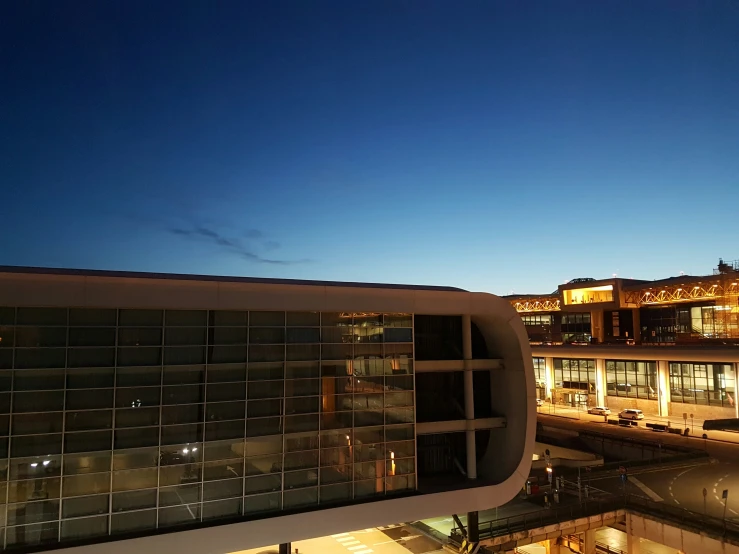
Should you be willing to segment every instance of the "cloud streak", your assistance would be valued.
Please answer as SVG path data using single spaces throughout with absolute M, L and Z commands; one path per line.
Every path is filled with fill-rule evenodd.
M 289 260 L 263 257 L 247 244 L 237 238 L 226 236 L 209 227 L 199 224 L 195 224 L 190 227 L 172 227 L 167 230 L 172 234 L 190 240 L 197 240 L 215 245 L 245 260 L 268 265 L 291 265 L 311 262 L 307 259 Z M 249 229 L 243 233 L 245 238 L 253 240 L 259 240 L 264 238 L 264 233 L 255 229 Z M 269 250 L 279 249 L 279 243 L 272 241 L 264 241 L 264 247 Z

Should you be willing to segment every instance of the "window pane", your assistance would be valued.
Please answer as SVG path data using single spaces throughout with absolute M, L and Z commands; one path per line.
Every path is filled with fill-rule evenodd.
M 239 497 L 243 494 L 243 479 L 229 479 L 231 480 L 207 482 L 203 486 L 203 500 L 213 500 L 226 498 Z
M 116 410 L 116 428 L 150 426 L 159 424 L 160 408 L 154 407 L 152 408 L 138 408 L 120 409 Z
M 117 514 L 113 514 L 111 520 L 111 529 L 113 533 L 125 533 L 139 530 L 152 529 L 156 528 L 157 516 L 157 509 L 143 511 Z
M 64 497 L 80 496 L 84 496 L 110 492 L 110 473 L 95 473 L 82 475 L 68 476 L 64 477 L 63 482 Z
M 93 326 L 98 327 L 115 326 L 117 322 L 117 311 L 114 309 L 95 309 L 73 308 L 69 310 L 69 326 Z
M 103 495 L 74 498 L 63 500 L 62 507 L 62 518 L 68 518 L 104 514 L 108 514 L 109 504 L 109 494 L 103 494 Z
M 163 312 L 160 310 L 149 310 L 123 309 L 119 313 L 119 326 L 161 326 L 163 322 Z
M 112 443 L 112 431 L 92 431 L 94 432 L 74 433 L 65 433 L 65 453 L 99 451 L 110 448 Z
M 114 493 L 112 500 L 112 508 L 113 512 L 118 512 L 132 510 L 137 510 L 156 507 L 158 495 L 156 489 L 149 489 L 147 490 L 135 490 L 127 492 Z
M 68 475 L 85 474 L 90 473 L 109 472 L 111 468 L 111 452 L 104 452 L 77 454 L 68 454 L 64 456 L 64 473 Z
M 74 389 L 79 389 L 96 388 L 94 389 L 111 388 L 114 384 L 114 370 L 105 368 L 95 368 L 91 369 L 71 369 L 67 370 L 67 388 Z
M 34 308 L 22 307 L 17 309 L 17 325 L 38 325 L 63 326 L 67 324 L 67 308 Z
M 49 412 L 45 413 L 14 414 L 12 420 L 13 435 L 53 433 L 62 432 L 63 417 L 61 412 Z
M 112 410 L 103 410 L 101 411 L 89 411 L 67 412 L 66 416 L 65 427 L 65 431 L 84 431 L 102 429 L 108 429 L 112 428 Z
M 167 327 L 176 326 L 189 326 L 193 327 L 204 326 L 207 324 L 207 312 L 203 310 L 167 310 L 165 313 Z
M 129 368 L 118 368 L 116 371 L 117 387 L 123 387 L 150 386 L 160 386 L 162 377 L 162 371 L 161 367 L 133 367 Z
M 69 346 L 116 346 L 116 335 L 115 328 L 88 328 L 83 327 L 81 328 L 69 328 Z

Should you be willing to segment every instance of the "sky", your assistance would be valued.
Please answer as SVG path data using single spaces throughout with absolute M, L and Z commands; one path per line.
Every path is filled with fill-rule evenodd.
M 3 2 L 0 13 L 0 264 L 12 265 L 442 285 L 496 293 L 546 293 L 572 278 L 617 276 L 650 279 L 711 272 L 720 257 L 739 260 L 739 5 L 733 0 L 434 1 L 428 0 L 151 2 L 45 1 Z

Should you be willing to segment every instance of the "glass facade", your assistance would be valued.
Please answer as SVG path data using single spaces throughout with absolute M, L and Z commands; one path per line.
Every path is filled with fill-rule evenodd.
M 568 313 L 562 314 L 561 327 L 562 341 L 565 343 L 590 343 L 592 338 L 591 319 L 591 315 L 588 311 L 583 313 Z
M 732 364 L 708 363 L 709 364 L 669 362 L 670 391 L 670 401 L 673 402 L 733 407 L 736 400 L 735 393 L 735 383 L 736 379 Z
M 608 396 L 614 396 L 657 400 L 658 379 L 656 362 L 606 360 L 605 364 L 606 370 L 606 387 Z
M 546 398 L 546 369 L 545 358 L 537 357 L 533 357 L 533 362 L 536 382 L 537 394 L 537 398 L 544 399 Z
M 408 314 L 325 313 L 0 307 L 0 520 L 3 546 L 15 547 L 254 516 L 406 492 L 415 488 L 413 316 Z
M 567 389 L 583 391 L 587 393 L 595 393 L 596 376 L 595 361 L 591 359 L 562 359 L 556 358 L 554 361 L 554 377 L 556 389 Z

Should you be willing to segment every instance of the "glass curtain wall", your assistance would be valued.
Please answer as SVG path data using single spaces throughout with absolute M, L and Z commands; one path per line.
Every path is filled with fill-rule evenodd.
M 588 311 L 584 313 L 566 313 L 562 314 L 561 325 L 562 341 L 565 343 L 590 343 L 592 338 L 591 321 L 591 315 Z
M 546 369 L 545 358 L 533 357 L 533 362 L 535 374 L 537 393 L 537 398 L 542 399 L 546 399 Z
M 656 400 L 658 396 L 657 391 L 658 387 L 657 368 L 656 362 L 612 360 L 606 360 L 606 387 L 608 396 L 615 396 Z
M 554 376 L 556 388 L 583 391 L 587 393 L 595 393 L 596 376 L 595 361 L 584 359 L 560 359 L 554 359 Z
M 723 364 L 717 363 L 709 364 L 670 362 L 669 366 L 670 378 L 671 402 L 680 402 L 685 403 L 733 407 L 736 400 L 735 391 L 735 385 L 736 377 L 732 364 Z
M 257 515 L 406 492 L 415 488 L 413 317 L 408 314 L 383 314 L 27 308 L 0 308 L 0 542 L 7 547 L 18 547 Z

